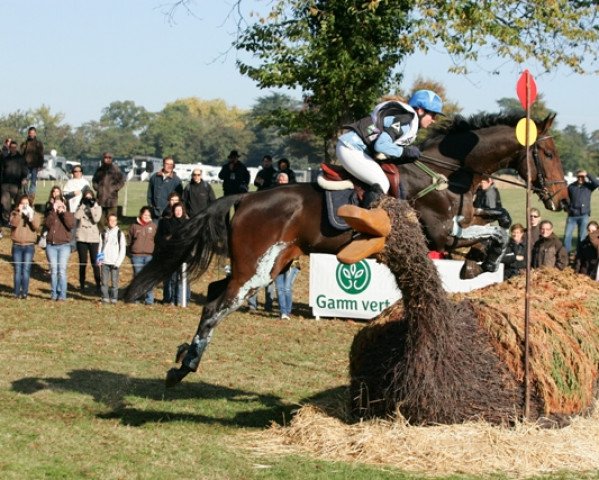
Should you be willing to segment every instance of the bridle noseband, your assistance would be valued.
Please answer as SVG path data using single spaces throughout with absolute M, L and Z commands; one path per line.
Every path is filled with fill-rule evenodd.
M 555 185 L 562 184 L 567 187 L 567 182 L 564 180 L 558 180 L 548 181 L 542 164 L 539 157 L 538 148 L 538 142 L 553 137 L 549 135 L 537 139 L 531 148 L 532 150 L 532 157 L 537 174 L 535 182 L 537 186 L 533 186 L 533 190 L 537 193 L 542 201 L 552 201 L 554 196 L 558 193 L 560 189 L 556 189 L 555 193 L 551 194 L 548 187 Z

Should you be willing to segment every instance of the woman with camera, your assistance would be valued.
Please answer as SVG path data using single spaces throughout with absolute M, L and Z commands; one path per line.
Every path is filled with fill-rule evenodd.
M 67 286 L 67 265 L 71 250 L 70 242 L 71 240 L 71 231 L 75 225 L 75 219 L 74 214 L 68 211 L 62 196 L 55 196 L 49 204 L 44 224 L 47 231 L 46 242 L 46 254 L 50 266 L 51 276 L 51 299 L 59 301 L 66 300 Z
M 97 202 L 91 189 L 83 188 L 82 199 L 74 215 L 77 222 L 76 237 L 76 244 L 79 260 L 79 279 L 80 291 L 83 293 L 85 289 L 85 281 L 88 255 L 91 262 L 94 277 L 96 286 L 96 292 L 100 293 L 101 283 L 100 268 L 96 262 L 97 255 L 99 250 L 100 236 L 98 225 L 102 216 L 102 208 Z
M 40 219 L 38 214 L 34 210 L 30 204 L 30 198 L 26 195 L 21 195 L 17 200 L 16 208 L 12 211 L 9 218 L 9 222 L 11 229 L 11 238 L 13 242 L 12 251 L 12 258 L 14 270 L 14 298 L 28 299 L 28 294 L 31 267 L 35 249 L 35 243 L 37 239 L 37 231 L 40 225 Z

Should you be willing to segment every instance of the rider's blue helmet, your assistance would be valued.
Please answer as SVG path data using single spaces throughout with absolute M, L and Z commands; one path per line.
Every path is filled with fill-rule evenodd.
M 439 95 L 434 92 L 430 90 L 416 90 L 411 97 L 407 103 L 414 109 L 421 108 L 425 111 L 441 115 L 444 115 L 442 111 L 443 107 L 443 103 Z

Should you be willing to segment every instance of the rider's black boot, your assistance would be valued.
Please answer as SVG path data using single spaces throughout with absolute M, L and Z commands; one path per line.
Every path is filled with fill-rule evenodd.
M 380 185 L 375 183 L 364 193 L 363 201 L 361 206 L 364 208 L 371 208 L 373 204 L 380 200 L 384 195 L 384 193 Z

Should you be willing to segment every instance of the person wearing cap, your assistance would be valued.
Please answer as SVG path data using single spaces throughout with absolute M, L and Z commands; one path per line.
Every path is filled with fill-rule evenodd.
M 384 193 L 389 191 L 390 185 L 388 179 L 376 160 L 391 159 L 397 164 L 412 163 L 419 159 L 420 151 L 416 146 L 412 146 L 419 128 L 427 128 L 434 124 L 438 115 L 442 115 L 443 103 L 439 95 L 430 90 L 417 90 L 406 103 L 397 100 L 385 101 L 376 106 L 371 115 L 344 127 L 348 130 L 339 137 L 336 148 L 337 157 L 347 171 L 370 186 L 365 195 L 363 206 L 367 207 Z
M 587 227 L 591 212 L 590 205 L 592 192 L 599 187 L 599 180 L 595 177 L 583 169 L 579 169 L 576 173 L 576 181 L 570 184 L 568 188 L 570 202 L 569 204 L 564 237 L 564 247 L 569 254 L 572 249 L 572 238 L 575 227 L 578 227 L 578 242 L 582 241 L 587 235 Z
M 42 142 L 37 139 L 37 132 L 35 127 L 31 126 L 28 130 L 27 139 L 22 144 L 20 148 L 21 153 L 24 157 L 28 167 L 29 172 L 28 177 L 29 181 L 28 186 L 28 191 L 32 204 L 33 204 L 35 198 L 38 170 L 44 167 L 44 147 Z
M 117 165 L 113 163 L 113 158 L 112 154 L 108 152 L 104 152 L 102 156 L 102 162 L 100 166 L 96 171 L 92 179 L 92 185 L 97 195 L 97 202 L 102 207 L 103 213 L 103 226 L 105 223 L 110 213 L 117 214 L 118 198 L 118 191 L 123 188 L 125 182 L 125 178 Z
M 242 193 L 247 193 L 249 188 L 250 176 L 249 172 L 244 164 L 238 159 L 240 158 L 237 150 L 232 150 L 229 155 L 227 163 L 221 168 L 218 176 L 223 182 L 223 188 L 224 196 L 232 195 Z

